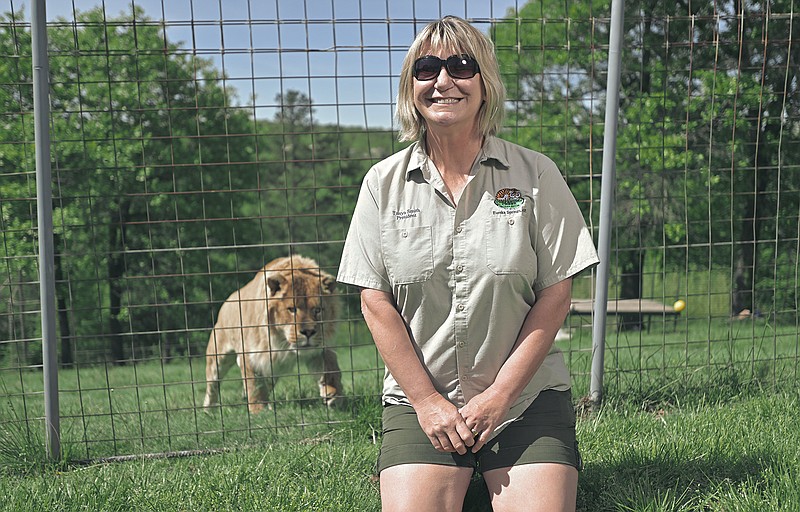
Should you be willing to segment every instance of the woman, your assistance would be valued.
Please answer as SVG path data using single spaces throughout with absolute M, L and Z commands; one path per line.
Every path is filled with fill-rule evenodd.
M 362 312 L 385 364 L 383 438 L 378 464 L 383 510 L 460 510 L 474 470 L 483 472 L 494 510 L 572 510 L 575 506 L 579 462 L 568 372 L 552 342 L 569 309 L 571 276 L 598 262 L 594 247 L 576 203 L 554 163 L 544 155 L 495 138 L 503 117 L 504 91 L 492 43 L 482 33 L 460 18 L 448 16 L 423 28 L 411 46 L 402 66 L 397 111 L 402 140 L 416 140 L 411 146 L 375 165 L 365 176 L 343 252 L 338 281 L 361 287 Z

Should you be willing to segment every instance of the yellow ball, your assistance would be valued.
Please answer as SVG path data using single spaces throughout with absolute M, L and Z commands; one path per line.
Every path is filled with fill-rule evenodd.
M 683 300 L 678 300 L 673 304 L 673 308 L 676 312 L 680 312 L 684 310 L 686 306 L 686 302 Z

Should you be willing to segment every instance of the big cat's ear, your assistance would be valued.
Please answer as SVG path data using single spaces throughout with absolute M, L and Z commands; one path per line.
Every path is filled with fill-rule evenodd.
M 336 283 L 335 279 L 329 276 L 323 276 L 321 280 L 321 285 L 324 292 L 329 294 L 333 293 L 334 289 L 335 289 Z
M 282 280 L 277 277 L 267 276 L 267 285 L 271 294 L 268 295 L 272 296 L 278 292 L 281 288 L 282 284 Z

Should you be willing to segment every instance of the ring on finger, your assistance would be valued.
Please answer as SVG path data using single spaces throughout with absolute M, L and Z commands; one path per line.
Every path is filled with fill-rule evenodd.
M 474 428 L 470 430 L 472 431 L 471 432 L 474 438 L 479 436 L 481 432 Z

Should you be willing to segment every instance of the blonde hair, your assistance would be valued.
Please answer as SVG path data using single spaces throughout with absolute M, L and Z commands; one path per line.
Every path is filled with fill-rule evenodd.
M 504 115 L 504 106 L 506 95 L 492 41 L 486 36 L 466 21 L 456 16 L 446 16 L 439 20 L 428 24 L 416 37 L 409 49 L 402 64 L 395 117 L 400 125 L 399 141 L 411 141 L 421 139 L 426 129 L 426 122 L 415 107 L 413 93 L 414 84 L 413 69 L 416 60 L 432 49 L 445 49 L 453 51 L 458 55 L 466 54 L 476 59 L 480 68 L 480 77 L 486 93 L 486 98 L 479 112 L 479 129 L 482 135 L 493 135 L 500 129 Z

